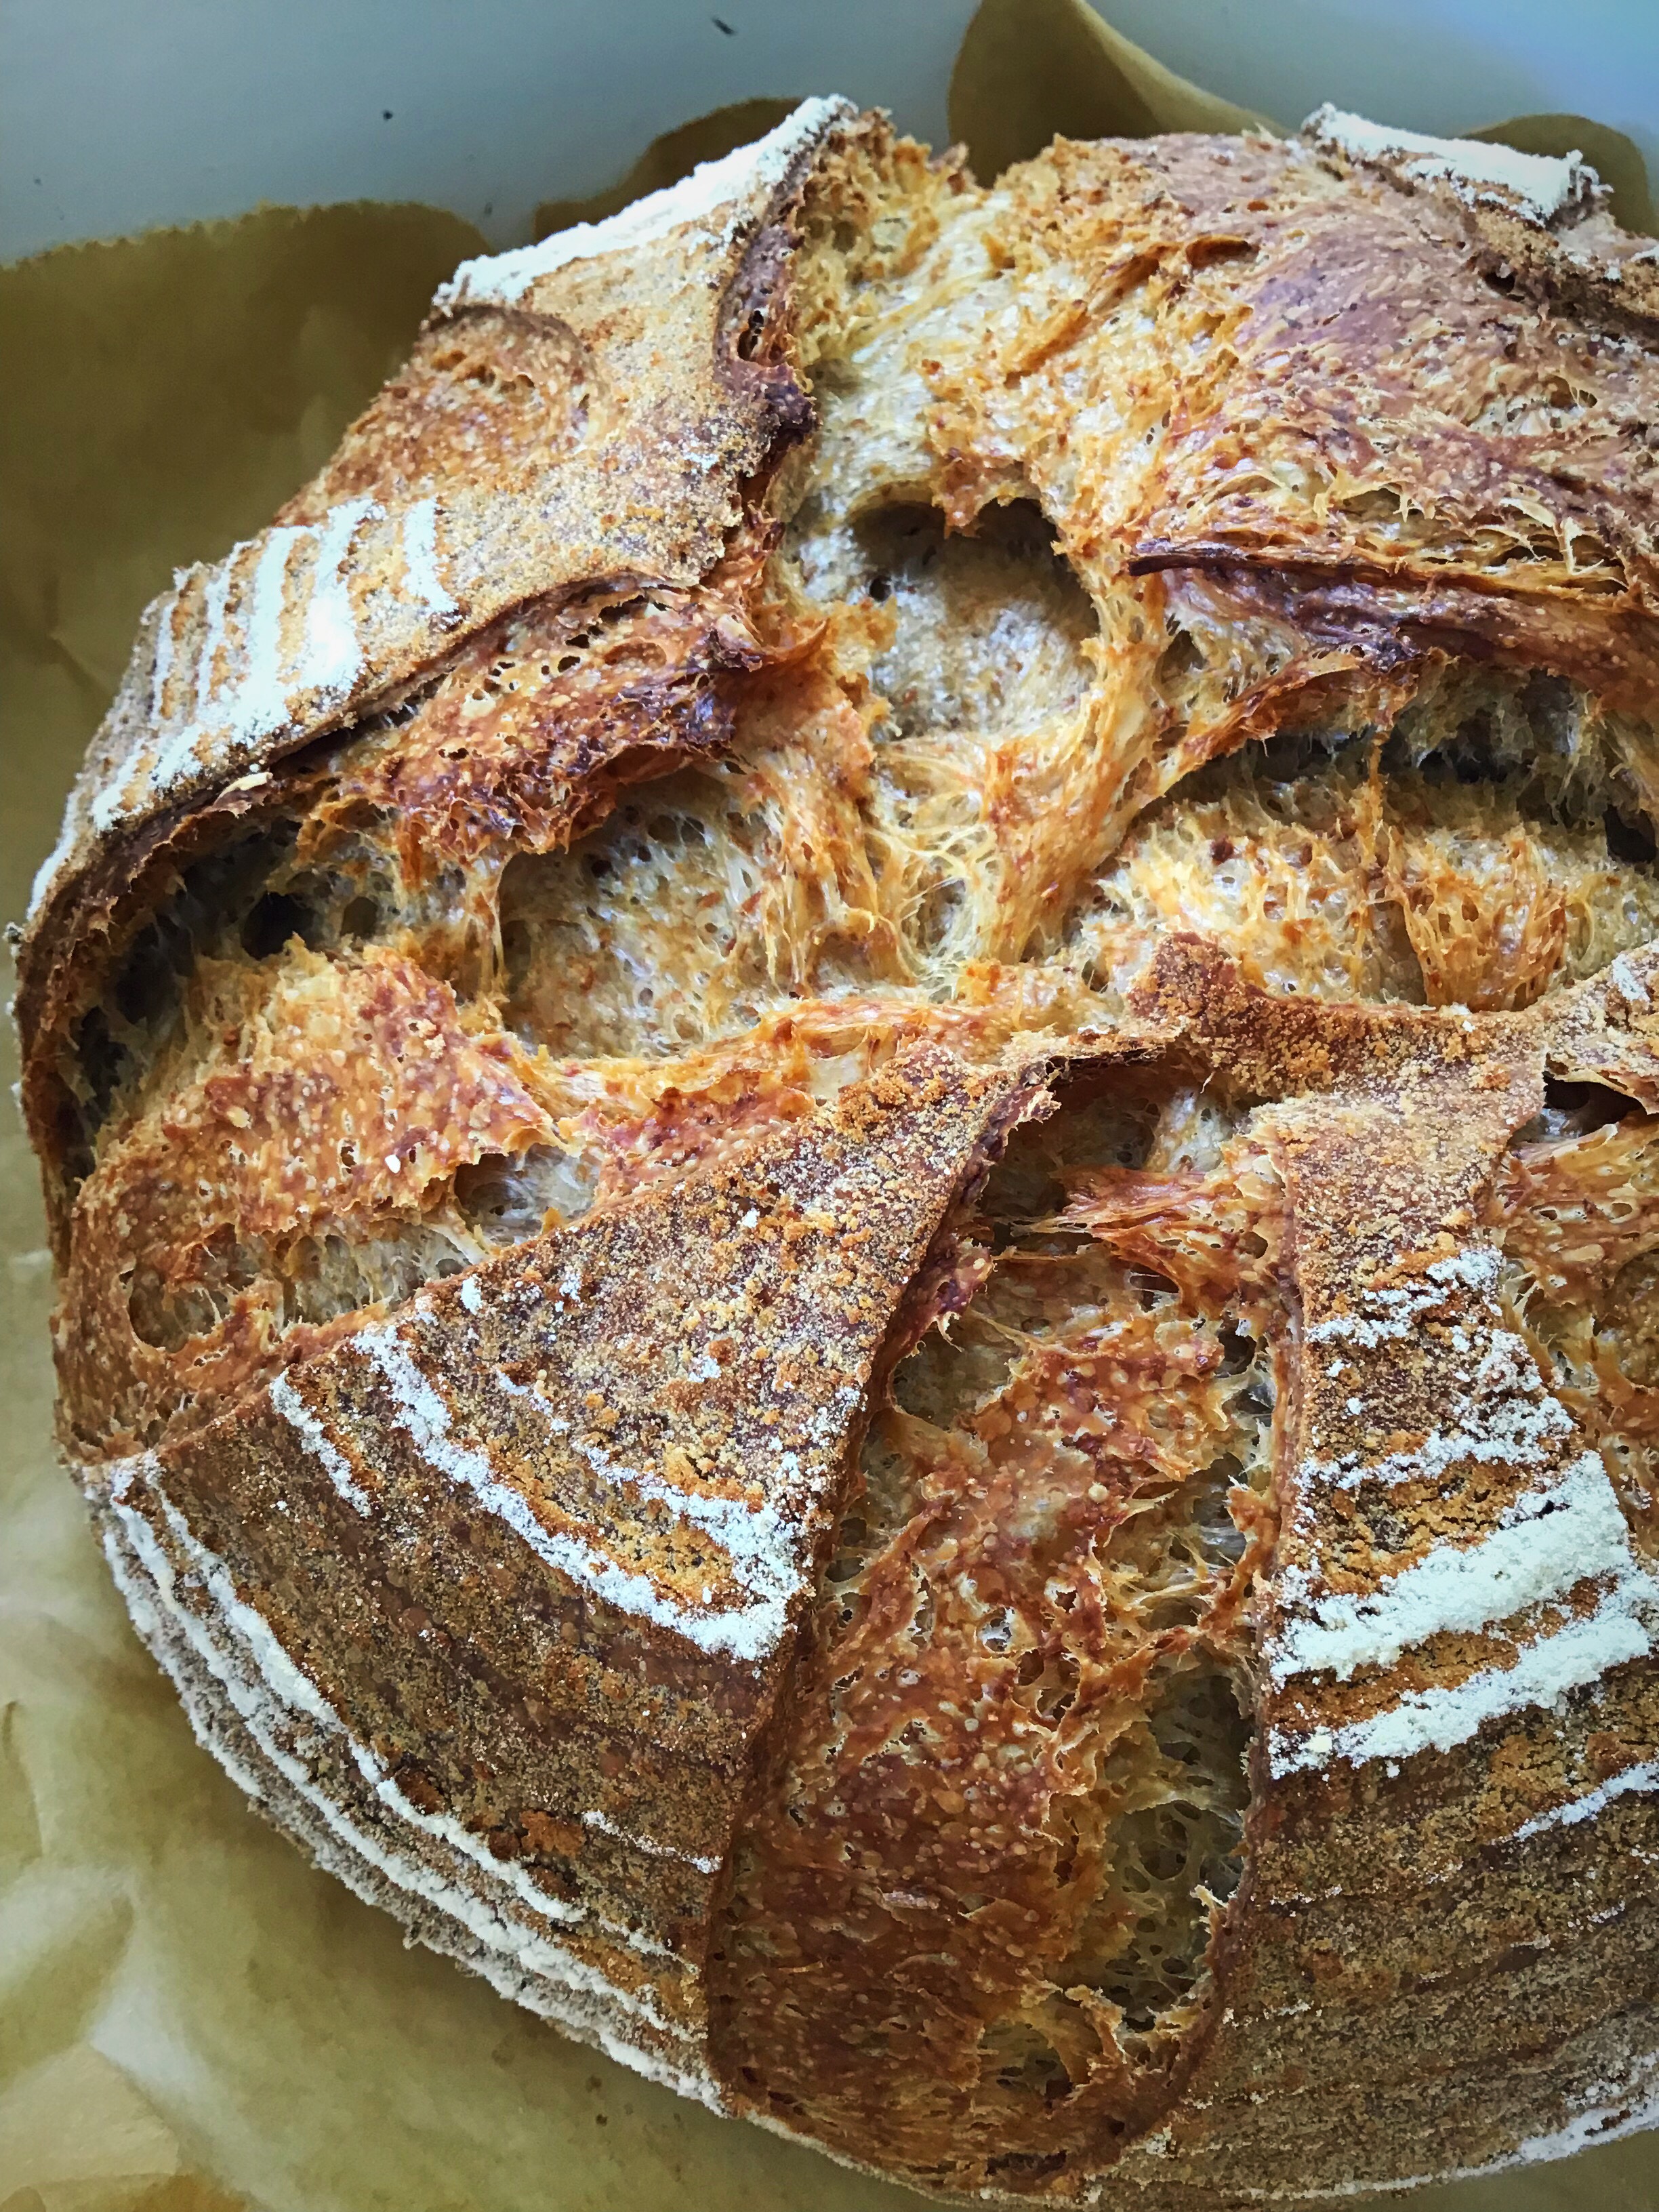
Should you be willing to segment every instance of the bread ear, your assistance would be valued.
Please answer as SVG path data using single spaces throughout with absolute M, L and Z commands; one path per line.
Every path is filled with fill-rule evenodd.
M 1652 789 L 1649 361 L 1572 302 L 1560 237 L 1534 223 L 1517 293 L 1461 190 L 1259 137 L 1057 148 L 989 197 L 835 103 L 812 103 L 760 146 L 605 225 L 462 270 L 398 378 L 272 529 L 156 608 L 41 884 L 18 1006 L 64 1273 L 64 1423 L 132 1613 L 227 1767 L 324 1863 L 517 1998 L 645 2069 L 933 2186 L 1212 2207 L 1509 2155 L 1537 2127 L 1596 2127 L 1651 2059 L 1633 1846 L 1605 1834 L 1651 1795 L 1656 1739 L 1646 1314 L 1620 1305 L 1659 1170 L 1650 976 Z M 1064 1101 L 1042 1156 L 976 1189 L 1010 1125 L 1048 1109 L 1034 1053 L 1119 1063 Z M 1515 1152 L 1550 1069 L 1620 1088 L 1604 1118 Z M 897 1381 L 829 1559 L 854 1450 L 886 1371 L 957 1311 Z M 1522 1251 L 1594 1293 L 1532 1332 Z M 787 471 L 814 360 L 826 435 Z M 1516 2016 L 1543 2021 L 1537 2069 L 1516 2073 Z
M 147 612 L 131 667 L 71 799 L 60 843 L 38 878 L 21 960 L 64 926 L 76 882 L 106 848 L 400 696 L 506 610 L 609 578 L 633 576 L 686 586 L 713 566 L 742 512 L 743 488 L 810 419 L 805 394 L 788 364 L 787 223 L 818 159 L 857 119 L 845 100 L 810 100 L 767 137 L 611 222 L 463 267 L 441 292 L 408 366 L 372 403 L 322 472 L 266 530 L 215 564 L 191 568 Z
M 760 1143 L 729 1168 L 647 1193 L 444 1285 L 285 1374 L 227 1419 L 88 1480 L 108 1551 L 142 1627 L 222 1761 L 352 1886 L 574 2032 L 679 2076 L 701 2076 L 702 1966 L 723 1869 L 823 1559 L 882 1346 L 952 1206 L 1035 1092 L 1032 1079 L 965 1072 L 947 1055 L 923 1048 L 848 1091 L 804 1127 Z

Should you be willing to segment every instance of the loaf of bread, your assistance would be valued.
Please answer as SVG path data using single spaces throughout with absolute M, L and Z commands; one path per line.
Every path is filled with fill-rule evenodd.
M 408 362 L 271 527 L 155 603 L 19 945 L 26 1096 L 56 1240 L 62 1435 L 131 1614 L 211 1752 L 318 1863 L 525 2005 L 678 2089 L 945 2196 L 1223 2212 L 1553 2156 L 1659 2118 L 1659 264 L 1580 163 L 1411 137 L 1325 110 L 1297 137 L 1061 143 L 988 187 L 841 102 L 813 100 L 766 139 L 603 223 L 460 269 Z

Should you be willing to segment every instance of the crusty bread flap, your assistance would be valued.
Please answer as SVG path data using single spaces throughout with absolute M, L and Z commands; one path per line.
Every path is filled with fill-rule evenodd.
M 163 1664 L 236 1717 L 214 1747 L 296 1807 L 325 1861 L 422 1929 L 556 2019 L 629 2057 L 694 2081 L 705 2074 L 700 1974 L 720 1879 L 833 1521 L 848 1450 L 860 1431 L 872 1364 L 946 1212 L 1034 1088 L 921 1050 L 843 1097 L 804 1131 L 750 1150 L 733 1169 L 644 1196 L 418 1297 L 398 1316 L 356 1334 L 191 1439 L 106 1469 L 92 1491 L 112 1562 Z
M 63 1271 L 63 1428 L 138 1624 L 230 1771 L 328 1866 L 526 2003 L 683 2088 L 943 2193 L 1215 2211 L 1498 2162 L 1641 2122 L 1655 2075 L 1656 1355 L 1659 1335 L 1659 683 L 1651 271 L 1583 173 L 1317 118 L 1303 137 L 1066 143 L 987 187 L 837 102 L 810 102 L 768 140 L 613 220 L 459 271 L 398 377 L 270 531 L 158 603 L 75 799 L 21 950 L 25 1089 Z

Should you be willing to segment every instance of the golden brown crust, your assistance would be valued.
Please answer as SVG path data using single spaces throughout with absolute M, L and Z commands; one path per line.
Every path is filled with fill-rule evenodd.
M 211 568 L 196 568 L 148 611 L 131 665 L 72 796 L 58 855 L 42 874 L 20 955 L 20 1021 L 27 1032 L 51 1018 L 53 975 L 66 942 L 97 932 L 135 854 L 230 783 L 403 694 L 448 664 L 457 647 L 522 605 L 551 604 L 631 578 L 684 589 L 712 569 L 742 514 L 744 487 L 807 427 L 809 404 L 787 357 L 787 225 L 817 158 L 848 134 L 851 110 L 822 102 L 776 161 L 733 179 L 730 222 L 686 222 L 628 256 L 578 258 L 533 281 L 507 313 L 462 299 L 441 307 L 405 381 L 395 380 L 348 434 L 341 455 L 265 533 Z
M 258 1624 L 241 1636 L 277 1712 L 249 1720 L 257 1741 L 283 1725 L 284 1667 L 260 1645 L 272 1638 L 332 1716 L 336 1764 L 369 1761 L 388 1804 L 425 1816 L 441 1882 L 471 1877 L 441 1831 L 449 1822 L 499 1863 L 582 1969 L 660 2008 L 676 2063 L 700 2057 L 702 1964 L 721 1867 L 830 1530 L 838 1479 L 890 1319 L 951 1203 L 1022 1097 L 1012 1078 L 971 1075 L 927 1049 L 912 1053 L 795 1133 L 752 1146 L 738 1164 L 639 1198 L 421 1297 L 398 1317 L 346 1338 L 224 1420 L 97 1478 L 94 1493 L 118 1518 L 128 1551 L 172 1547 L 174 1573 L 198 1582 L 204 1557 L 254 1605 Z
M 1384 671 L 1437 645 L 1578 672 L 1597 691 L 1650 702 L 1655 650 L 1650 421 L 1657 374 L 1650 346 L 1557 316 L 1525 292 L 1506 300 L 1460 207 L 1355 173 L 1341 180 L 1297 142 L 1235 141 L 1171 140 L 1066 145 L 1015 174 L 999 234 L 1018 301 L 991 355 L 943 363 L 937 428 L 953 512 L 963 523 L 1013 473 L 1035 483 L 1079 567 L 1202 578 L 1238 601 L 1238 616 L 1281 623 L 1294 635 L 1304 683 L 1342 654 Z M 1146 425 L 1144 456 L 1104 513 L 1091 497 L 1109 465 L 1092 447 Z M 1571 271 L 1562 242 L 1544 237 L 1534 254 L 1543 297 Z M 1103 426 L 1066 435 L 1064 421 L 1098 388 Z M 1158 319 L 1157 353 L 1136 333 L 1135 310 Z
M 406 880 L 437 875 L 447 863 L 468 864 L 493 845 L 537 853 L 567 844 L 610 811 L 619 785 L 662 774 L 684 758 L 720 751 L 731 743 L 733 714 L 722 679 L 762 668 L 769 655 L 749 623 L 756 572 L 767 548 L 759 532 L 733 546 L 706 580 L 690 591 L 603 589 L 496 623 L 478 635 L 406 720 L 391 726 L 380 746 L 356 757 L 331 801 L 330 816 L 383 811 L 402 826 L 401 859 Z M 313 835 L 325 851 L 330 815 L 313 817 Z
M 232 1770 L 327 1864 L 519 1997 L 670 2080 L 944 2191 L 1223 2209 L 1480 2164 L 1626 2122 L 1655 2073 L 1653 1444 L 1650 1164 L 1659 1071 L 1650 826 L 1659 787 L 1648 274 L 1597 216 L 1551 228 L 1315 143 L 1196 138 L 1057 147 L 990 192 L 832 105 L 677 224 L 464 271 L 397 378 L 270 532 L 161 603 L 89 763 L 21 956 L 27 1095 L 64 1268 L 64 1422 L 136 1618 Z M 1073 1157 L 1046 1212 L 975 1213 L 989 1164 L 1054 1101 L 1114 1100 L 1152 1146 Z M 871 1412 L 904 1519 L 855 1545 L 856 1450 Z M 1226 1906 L 1186 1876 L 1231 1866 L 1245 1725 L 1255 1729 L 1241 1888 Z M 1316 767 L 1250 785 L 1270 739 Z
M 831 1954 L 813 1945 L 814 1980 L 788 1984 L 790 2010 L 828 1988 L 817 2111 L 780 2055 L 791 2026 L 751 1997 L 739 2085 L 772 2079 L 794 2094 L 770 2109 L 851 2154 L 878 2131 L 912 2179 L 960 2191 L 1012 2189 L 1069 2198 L 1125 2125 L 1158 2131 L 1152 2156 L 1126 2154 L 1124 2203 L 1236 2207 L 1277 2192 L 1398 2179 L 1407 2132 L 1422 2174 L 1474 2165 L 1514 2147 L 1514 2112 L 1543 2136 L 1536 2077 L 1522 2104 L 1513 2087 L 1516 2020 L 1535 2022 L 1534 2065 L 1568 2084 L 1576 2047 L 1620 2051 L 1625 2079 L 1643 2079 L 1651 1909 L 1639 1854 L 1654 1826 L 1646 1799 L 1631 1803 L 1588 1898 L 1563 1898 L 1561 1869 L 1583 1865 L 1574 1800 L 1646 1771 L 1658 1706 L 1646 1643 L 1608 1634 L 1593 1700 L 1561 1710 L 1487 1681 L 1543 1658 L 1558 1636 L 1564 1660 L 1583 1631 L 1607 1630 L 1607 1562 L 1597 1556 L 1563 1578 L 1553 1608 L 1421 1634 L 1332 1678 L 1316 1665 L 1323 1623 L 1377 1594 L 1454 1548 L 1473 1555 L 1555 1485 L 1565 1500 L 1584 1442 L 1496 1323 L 1477 1220 L 1513 1130 L 1537 1110 L 1553 1030 L 1579 1028 L 1583 1007 L 1566 1002 L 1552 1021 L 1291 1005 L 1246 988 L 1216 953 L 1171 945 L 1139 1004 L 1149 1032 L 1256 1095 L 1288 1099 L 1256 1121 L 1283 1183 L 1285 1268 L 1304 1342 L 1279 1456 L 1278 1556 L 1256 1629 L 1264 1657 L 1246 1880 L 1214 1951 L 1221 1990 L 1175 2071 L 1127 2087 L 1068 2053 L 1072 2081 L 1026 2148 L 1012 2112 L 985 2148 L 946 2100 L 950 2068 L 919 2079 L 901 2130 L 866 2062 L 837 2088 L 836 2038 L 860 2039 Z M 1167 1232 L 1175 1186 L 1117 1172 L 1088 1181 L 1068 1218 L 1100 1221 L 1146 1264 L 1174 1278 L 1183 1264 Z M 991 1552 L 951 1521 L 951 1559 L 987 1607 L 1005 1595 L 1010 1565 L 994 1535 L 1018 1516 L 989 1480 L 973 1496 L 994 1531 Z M 865 1753 L 837 1784 L 853 1837 L 880 1769 Z M 1194 1200 L 1195 1289 L 1223 1260 L 1201 1201 Z M 856 1674 L 857 1641 L 825 1656 L 838 1692 Z M 1386 1772 L 1358 1743 L 1368 1723 L 1399 1750 Z M 983 2002 L 995 1985 L 961 1948 L 951 1959 Z M 801 1891 L 792 1907 L 804 1947 L 822 1891 Z M 1020 1833 L 1029 1818 L 1004 1807 L 986 1832 Z M 811 1826 L 785 1833 L 791 1858 L 811 1854 Z M 960 1844 L 962 1876 L 1001 1887 Z M 1127 1422 L 1133 1395 L 1121 1377 L 1109 1401 Z M 876 1940 L 865 1915 L 847 1917 L 863 1944 Z M 1637 1617 L 1655 1601 L 1638 1573 Z M 1443 2085 L 1425 2095 L 1425 2061 Z M 1626 988 L 1652 966 L 1631 960 Z
M 349 968 L 296 952 L 261 991 L 228 987 L 204 1014 L 214 1034 L 211 1052 L 195 1075 L 104 1144 L 97 1167 L 76 1194 L 58 1344 L 65 1430 L 76 1449 L 128 1449 L 155 1438 L 186 1402 L 192 1419 L 208 1419 L 270 1365 L 285 1325 L 280 1271 L 264 1249 L 419 1218 L 430 1188 L 487 1153 L 515 1153 L 550 1133 L 550 1119 L 524 1081 L 523 1056 L 508 1037 L 468 1037 L 451 991 L 405 958 L 371 947 Z M 301 1326 L 283 1342 L 283 1359 L 303 1358 L 331 1333 Z
M 1249 1644 L 1242 1615 L 1272 1542 L 1272 1502 L 1243 1472 L 1268 1465 L 1241 1336 L 1277 1334 L 1277 1192 L 1244 1142 L 1216 1176 L 1065 1168 L 1070 1088 L 1055 1118 L 1020 1133 L 935 1283 L 918 1285 L 923 1318 L 951 1316 L 950 1337 L 900 1337 L 817 1613 L 817 1647 L 802 1667 L 786 1755 L 747 1826 L 713 1978 L 714 2061 L 742 2104 L 854 2156 L 873 2142 L 908 2179 L 957 2190 L 1067 2186 L 1163 2113 L 1190 2063 L 1205 2005 L 1193 1986 L 1211 1927 L 1206 1903 L 1165 1881 L 1171 1860 L 1198 1882 L 1223 1882 L 1237 1812 L 1239 1715 L 1227 1672 Z M 1113 1055 L 1079 1077 L 1109 1122 L 1115 1102 L 1152 1105 L 1168 1072 Z M 1047 1156 L 1071 1201 L 1047 1224 L 1025 1214 L 1031 1171 Z M 1231 1469 L 1236 1481 L 1221 1518 L 1237 1547 L 1215 1550 L 1197 1519 Z

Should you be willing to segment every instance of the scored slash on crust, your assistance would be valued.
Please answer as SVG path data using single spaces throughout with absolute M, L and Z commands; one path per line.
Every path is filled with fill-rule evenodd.
M 1652 2042 L 1630 2002 L 1651 1948 L 1656 1520 L 1644 1349 L 1659 1209 L 1653 550 L 1645 510 L 1651 259 L 1608 223 L 1589 172 L 1318 115 L 1301 139 L 1065 144 L 988 189 L 836 102 L 811 102 L 767 139 L 616 219 L 457 272 L 403 371 L 270 530 L 159 602 L 36 891 L 18 1008 L 66 1302 L 58 1324 L 64 1428 L 132 1613 L 216 1754 L 323 1863 L 513 1996 L 661 2080 L 938 2191 L 1191 2208 L 1319 2196 L 1547 2153 L 1638 2124 Z M 1519 2076 L 1505 2012 L 1536 2036 Z

